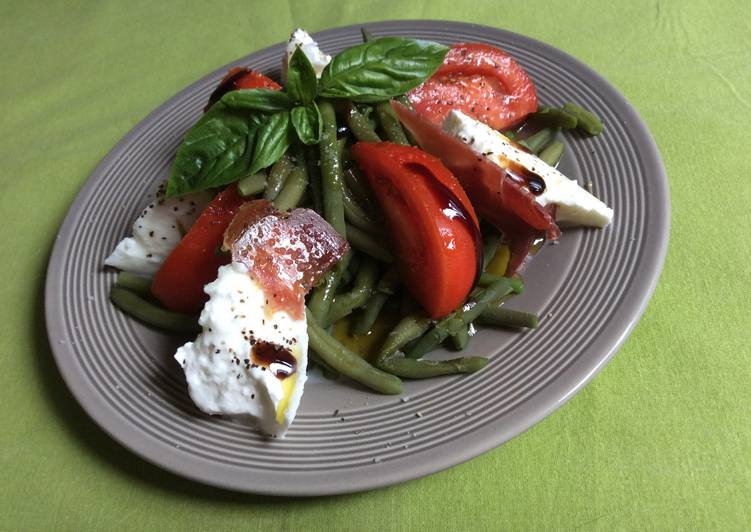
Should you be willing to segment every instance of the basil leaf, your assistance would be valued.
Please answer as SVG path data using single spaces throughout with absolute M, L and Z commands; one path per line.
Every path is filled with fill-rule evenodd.
M 270 115 L 260 128 L 256 140 L 251 164 L 247 174 L 254 174 L 261 170 L 273 164 L 283 156 L 290 144 L 290 114 L 287 110 Z
M 319 83 L 319 95 L 331 98 L 346 98 L 358 102 L 372 102 L 384 100 L 407 92 L 421 83 L 436 71 L 450 48 L 434 42 L 396 37 L 386 37 L 373 40 L 348 49 L 334 57 L 324 70 Z
M 219 102 L 232 109 L 243 110 L 249 110 L 268 113 L 282 111 L 289 109 L 291 103 L 288 95 L 283 92 L 277 90 L 263 89 L 241 89 L 231 91 L 225 94 Z
M 171 197 L 199 190 L 216 187 L 233 182 L 244 175 L 250 162 L 250 155 L 253 151 L 254 138 L 257 128 L 245 117 L 220 103 L 216 103 L 189 131 L 178 149 L 167 186 L 167 196 Z
M 297 106 L 290 112 L 292 124 L 300 141 L 307 145 L 315 144 L 319 142 L 321 134 L 322 122 L 319 109 L 314 101 L 311 105 L 305 106 Z
M 310 104 L 316 96 L 317 92 L 317 77 L 315 71 L 308 58 L 303 51 L 300 46 L 297 46 L 289 61 L 287 76 L 286 90 L 290 97 L 295 102 L 300 102 L 304 105 Z

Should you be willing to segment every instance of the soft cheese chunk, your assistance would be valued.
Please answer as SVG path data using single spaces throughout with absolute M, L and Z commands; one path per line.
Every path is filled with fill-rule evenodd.
M 255 419 L 260 429 L 269 434 L 283 436 L 296 414 L 306 379 L 308 337 L 305 317 L 294 319 L 285 311 L 270 311 L 267 296 L 257 282 L 251 278 L 246 267 L 242 263 L 234 262 L 220 268 L 217 279 L 204 288 L 210 297 L 201 314 L 199 321 L 203 332 L 192 342 L 187 343 L 178 349 L 174 357 L 184 370 L 191 399 L 205 413 L 245 416 Z
M 161 184 L 158 189 L 152 202 L 140 212 L 132 227 L 133 236 L 124 238 L 105 261 L 105 265 L 114 267 L 129 272 L 145 275 L 152 275 L 156 273 L 164 260 L 180 241 L 212 198 L 208 192 L 200 192 L 177 198 L 165 198 L 165 185 Z
M 286 82 L 286 74 L 289 61 L 296 48 L 299 46 L 308 58 L 316 73 L 317 77 L 320 77 L 324 68 L 331 61 L 332 57 L 321 50 L 318 45 L 305 30 L 298 28 L 292 33 L 287 45 L 286 51 L 282 66 L 282 77 Z
M 506 137 L 483 123 L 473 119 L 459 111 L 452 110 L 443 123 L 443 130 L 457 137 L 467 144 L 476 152 L 485 156 L 491 161 L 504 168 L 508 166 L 510 161 L 543 178 L 546 186 L 543 193 L 535 196 L 536 201 L 543 206 L 553 203 L 556 207 L 556 221 L 563 225 L 604 227 L 613 221 L 613 210 L 586 190 L 579 186 L 576 180 L 569 179 L 560 172 L 537 157 L 517 147 Z

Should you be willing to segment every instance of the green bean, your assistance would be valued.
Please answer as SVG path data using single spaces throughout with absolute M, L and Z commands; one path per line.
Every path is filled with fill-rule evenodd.
M 263 198 L 271 201 L 274 200 L 282 188 L 286 179 L 294 166 L 292 159 L 288 154 L 286 154 L 272 165 L 269 175 L 266 181 L 266 186 Z
M 197 316 L 184 314 L 168 311 L 140 297 L 136 294 L 122 288 L 112 287 L 109 296 L 112 303 L 124 312 L 144 323 L 161 330 L 180 333 L 195 333 L 200 331 Z
M 361 206 L 368 212 L 375 212 L 375 205 L 371 196 L 370 188 L 367 180 L 357 168 L 351 167 L 344 172 L 344 178 L 347 189 L 358 203 Z
M 335 370 L 325 362 L 323 360 L 315 351 L 309 349 L 308 354 L 308 359 L 310 363 L 311 361 L 320 368 L 322 375 L 326 378 L 330 380 L 337 380 L 341 376 L 339 372 Z
M 337 289 L 348 266 L 353 257 L 353 252 L 348 252 L 334 268 L 325 274 L 322 283 L 314 289 L 311 294 L 308 305 L 309 310 L 316 320 L 320 323 L 325 319 L 329 312 L 331 304 L 335 296 Z
M 352 102 L 345 101 L 340 103 L 340 111 L 344 114 L 345 120 L 350 130 L 357 140 L 364 142 L 380 142 L 381 140 L 371 124 L 364 114 L 359 111 Z
M 500 306 L 493 306 L 485 309 L 480 315 L 477 320 L 480 324 L 517 328 L 528 328 L 533 329 L 537 327 L 539 323 L 539 317 L 534 314 L 526 312 L 503 308 Z
M 468 344 L 470 337 L 469 331 L 470 325 L 466 325 L 458 329 L 456 333 L 451 336 L 452 343 L 455 349 L 460 351 L 466 348 Z
M 243 197 L 248 197 L 257 195 L 263 192 L 266 188 L 266 182 L 267 178 L 265 172 L 260 172 L 241 179 L 238 183 L 238 190 Z
M 563 105 L 563 110 L 575 116 L 578 121 L 577 128 L 587 133 L 588 135 L 593 136 L 597 135 L 603 131 L 604 125 L 598 117 L 589 111 L 572 102 L 568 102 Z
M 511 140 L 516 140 L 526 127 L 527 123 L 526 122 L 521 125 L 511 129 L 502 132 L 502 134 Z
M 367 301 L 362 307 L 351 327 L 352 333 L 356 335 L 363 335 L 368 333 L 372 328 L 390 295 L 376 291 Z
M 379 351 L 376 360 L 378 367 L 383 362 L 391 357 L 410 342 L 420 337 L 427 331 L 430 326 L 431 322 L 430 318 L 421 310 L 407 315 L 401 319 L 394 329 L 390 331 Z
M 357 202 L 346 185 L 343 189 L 343 198 L 345 219 L 351 224 L 365 231 L 372 231 L 377 230 L 378 225 L 372 216 L 363 209 Z
M 361 260 L 361 255 L 357 252 L 353 252 L 352 257 L 347 266 L 343 271 L 340 281 L 340 286 L 345 286 L 350 284 L 355 277 L 359 268 Z
M 487 358 L 474 356 L 452 359 L 443 361 L 435 360 L 417 360 L 406 358 L 401 358 L 393 357 L 385 361 L 381 368 L 396 376 L 411 379 L 418 379 L 429 378 L 437 376 L 464 373 L 473 373 L 485 367 L 489 361 Z
M 376 104 L 376 116 L 384 134 L 389 141 L 399 144 L 409 146 L 410 143 L 396 115 L 391 106 L 390 102 L 387 101 Z
M 401 394 L 403 390 L 401 382 L 399 378 L 384 372 L 373 366 L 343 345 L 324 330 L 308 310 L 307 315 L 307 326 L 310 345 L 331 368 L 375 391 L 386 394 Z
M 368 300 L 363 307 L 352 327 L 352 332 L 359 335 L 366 334 L 371 330 L 383 307 L 388 299 L 394 292 L 399 283 L 399 272 L 397 268 L 393 266 L 384 273 L 376 287 L 376 291 Z
M 320 213 L 323 212 L 320 166 L 319 153 L 317 147 L 313 146 L 307 146 L 304 148 L 305 162 L 308 173 L 309 182 L 313 203 L 314 210 Z
M 479 279 L 477 284 L 482 287 L 486 287 L 503 278 L 504 277 L 488 272 L 482 272 Z
M 536 154 L 548 143 L 552 140 L 555 134 L 554 130 L 550 128 L 545 128 L 522 140 L 518 141 L 519 144 L 527 148 L 532 153 Z
M 564 145 L 561 141 L 553 140 L 539 153 L 538 157 L 549 165 L 555 167 L 559 162 L 563 154 L 564 149 Z
M 289 174 L 285 182 L 283 187 L 274 201 L 275 207 L 281 211 L 287 211 L 296 207 L 302 198 L 308 185 L 308 176 L 304 166 L 295 166 Z
M 128 272 L 122 271 L 118 273 L 115 284 L 116 287 L 128 290 L 142 297 L 147 298 L 152 297 L 151 288 L 152 279 Z
M 521 287 L 521 282 L 516 279 L 504 277 L 484 288 L 475 289 L 464 305 L 441 320 L 411 349 L 405 354 L 409 358 L 419 358 L 440 345 L 445 339 L 473 321 L 491 303 L 498 300 L 512 292 L 516 292 L 516 288 Z
M 332 303 L 328 314 L 325 319 L 318 322 L 325 328 L 348 315 L 365 304 L 375 288 L 379 268 L 377 262 L 370 258 L 366 258 L 361 265 L 359 269 L 352 289 L 348 292 L 336 295 Z
M 400 270 L 395 266 L 391 266 L 383 275 L 379 281 L 377 287 L 378 291 L 389 295 L 393 295 L 398 287 L 401 283 L 400 278 Z
M 319 144 L 321 164 L 323 209 L 325 219 L 335 228 L 340 235 L 346 238 L 346 231 L 342 196 L 343 184 L 343 169 L 337 153 L 336 124 L 334 108 L 329 100 L 321 100 L 318 104 L 323 123 L 321 140 Z
M 530 117 L 549 127 L 560 127 L 566 129 L 573 129 L 577 127 L 578 121 L 577 117 L 563 109 L 546 106 L 543 105 L 539 107 L 538 111 L 530 115 Z
M 393 257 L 389 251 L 373 238 L 373 236 L 358 228 L 352 225 L 347 225 L 346 228 L 348 239 L 352 247 L 383 262 L 389 263 L 393 261 Z
M 347 135 L 337 139 L 336 143 L 337 145 L 337 152 L 339 159 L 340 163 L 344 168 L 345 164 L 345 153 L 348 159 L 348 151 L 345 151 L 348 139 Z
M 484 239 L 483 254 L 483 269 L 484 271 L 495 256 L 501 242 L 501 238 L 499 234 L 495 232 L 491 232 L 486 235 Z

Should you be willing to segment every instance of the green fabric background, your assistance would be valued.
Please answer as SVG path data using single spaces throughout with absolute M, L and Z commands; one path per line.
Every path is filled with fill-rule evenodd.
M 259 530 L 742 529 L 751 527 L 751 390 L 749 229 L 751 202 L 751 9 L 745 1 L 633 2 L 615 7 L 578 0 L 509 2 L 465 0 L 397 1 L 229 2 L 214 6 L 197 2 L 5 1 L 0 3 L 0 204 L 3 256 L 0 260 L 0 527 L 4 529 L 200 529 L 214 527 Z M 494 25 L 536 38 L 571 53 L 604 75 L 634 104 L 654 134 L 669 174 L 672 199 L 672 236 L 664 272 L 644 318 L 614 360 L 582 393 L 533 429 L 497 449 L 460 466 L 423 479 L 371 493 L 307 500 L 270 499 L 224 492 L 185 481 L 144 463 L 104 435 L 72 400 L 53 363 L 44 331 L 42 300 L 44 273 L 55 233 L 80 186 L 108 150 L 145 115 L 177 91 L 226 62 L 284 39 L 296 25 L 314 31 L 340 25 L 393 18 L 444 18 Z

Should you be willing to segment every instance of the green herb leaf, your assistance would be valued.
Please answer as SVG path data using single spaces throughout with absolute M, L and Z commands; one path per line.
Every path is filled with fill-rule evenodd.
M 172 166 L 167 188 L 167 196 L 171 197 L 199 190 L 221 186 L 233 182 L 246 174 L 254 144 L 257 127 L 241 114 L 236 112 L 217 102 L 198 122 L 187 134 L 179 148 Z
M 321 134 L 322 122 L 319 109 L 314 101 L 309 106 L 300 106 L 293 108 L 290 114 L 292 123 L 300 141 L 307 145 L 315 144 L 319 142 Z
M 334 57 L 324 70 L 319 83 L 319 95 L 331 98 L 346 98 L 358 102 L 372 102 L 385 100 L 407 92 L 421 83 L 436 71 L 450 48 L 434 42 L 396 37 L 386 37 L 373 40 L 348 49 Z
M 283 156 L 290 144 L 291 131 L 290 124 L 290 114 L 287 110 L 273 114 L 269 116 L 259 129 L 254 148 L 252 160 L 247 174 L 255 174 L 260 170 L 273 164 Z
M 219 102 L 232 109 L 241 110 L 250 110 L 265 113 L 269 113 L 283 111 L 289 109 L 292 103 L 288 95 L 283 92 L 277 90 L 263 89 L 241 89 L 231 91 L 225 94 Z
M 292 55 L 289 62 L 287 76 L 287 82 L 285 88 L 292 101 L 301 103 L 305 105 L 312 103 L 317 93 L 317 84 L 318 82 L 315 71 L 309 60 L 299 45 Z

